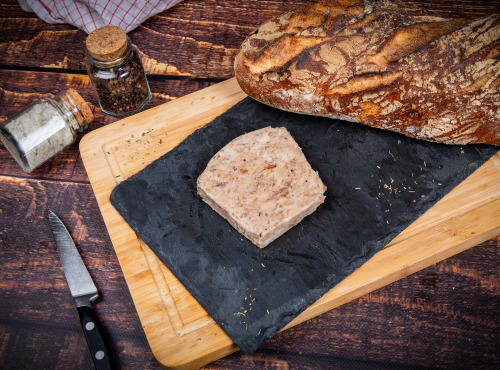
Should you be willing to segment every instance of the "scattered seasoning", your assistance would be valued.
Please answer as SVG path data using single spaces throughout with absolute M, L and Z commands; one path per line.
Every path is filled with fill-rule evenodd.
M 70 145 L 75 141 L 77 132 L 84 130 L 94 118 L 93 113 L 83 98 L 73 88 L 59 93 L 53 98 L 42 98 L 26 108 L 23 112 L 3 123 L 0 127 L 0 137 L 5 146 L 24 171 L 31 172 L 36 168 Z
M 114 26 L 105 26 L 91 32 L 86 40 L 87 56 L 87 69 L 92 83 L 97 93 L 102 111 L 108 114 L 119 117 L 135 113 L 143 109 L 151 97 L 151 93 L 145 72 L 140 58 L 137 49 L 131 45 L 130 41 L 125 33 L 121 28 Z

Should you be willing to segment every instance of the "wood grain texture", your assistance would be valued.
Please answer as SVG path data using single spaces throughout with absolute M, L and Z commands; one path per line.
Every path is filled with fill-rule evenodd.
M 68 226 L 103 297 L 95 304 L 99 315 L 111 337 L 120 369 L 159 369 L 145 336 L 81 161 L 76 143 L 38 171 L 28 175 L 20 170 L 0 144 L 0 365 L 2 369 L 41 369 L 93 368 L 75 309 L 61 271 L 50 232 L 45 222 L 47 208 L 53 209 Z M 453 369 L 488 369 L 500 366 L 497 345 L 500 341 L 499 284 L 500 242 L 495 238 L 279 334 L 253 355 L 234 354 L 206 366 L 210 369 L 312 368 L 317 369 L 341 369 L 352 368 L 385 369 L 423 366 Z M 184 0 L 181 4 L 152 18 L 129 35 L 151 61 L 146 63 L 154 96 L 148 108 L 200 89 L 233 75 L 230 65 L 224 58 L 231 58 L 250 29 L 306 0 L 246 1 Z M 38 96 L 51 94 L 70 86 L 76 88 L 96 107 L 97 102 L 87 83 L 82 48 L 85 34 L 68 25 L 51 25 L 21 10 L 16 0 L 0 2 L 0 120 L 5 120 Z M 499 11 L 499 1 L 451 0 L 405 1 L 425 6 L 428 11 L 437 15 L 484 15 Z M 92 130 L 117 120 L 99 113 Z M 191 76 L 179 76 L 180 72 Z
M 485 368 L 500 362 L 496 349 L 500 336 L 500 318 L 498 310 L 500 291 L 498 272 L 500 253 L 495 239 L 478 246 L 277 335 L 252 356 L 237 353 L 211 364 L 206 368 L 260 368 L 264 366 L 300 368 L 344 368 L 357 365 L 372 368 L 388 368 L 376 363 L 372 367 L 366 360 L 396 364 L 435 366 L 447 368 Z M 1 200 L 2 218 L 0 258 L 2 262 L 1 285 L 3 296 L 0 302 L 0 367 L 5 368 L 67 368 L 71 365 L 91 369 L 92 365 L 78 321 L 77 315 L 60 267 L 55 247 L 43 215 L 46 208 L 54 209 L 67 225 L 102 293 L 102 299 L 96 303 L 98 313 L 109 331 L 119 360 L 120 368 L 130 369 L 145 368 L 152 369 L 159 368 L 148 346 L 130 297 L 89 185 L 85 184 L 67 184 L 63 187 L 57 182 L 32 179 L 16 179 L 0 177 L 0 192 L 10 196 Z M 16 215 L 11 224 L 4 221 L 5 215 Z M 30 229 L 31 233 L 19 234 L 22 229 Z M 67 199 L 77 200 L 68 204 Z
M 131 41 L 139 48 L 147 74 L 219 78 L 228 78 L 234 76 L 232 63 L 240 44 L 248 34 L 260 24 L 273 17 L 304 2 L 306 0 L 287 1 L 283 0 L 273 1 L 245 2 L 232 0 L 223 2 L 212 0 L 200 3 L 193 1 L 183 2 L 166 11 L 151 18 L 129 34 Z M 85 55 L 84 42 L 86 37 L 85 33 L 69 25 L 50 25 L 33 16 L 19 20 L 19 13 L 14 4 L 10 4 L 0 18 L 0 29 L 7 31 L 0 37 L 0 65 L 78 70 L 85 71 Z M 230 13 L 231 19 L 227 20 Z
M 0 191 L 3 195 L 1 203 L 0 259 L 2 263 L 0 288 L 2 292 L 0 303 L 0 367 L 5 368 L 94 368 L 80 326 L 77 312 L 66 282 L 46 217 L 46 210 L 50 208 L 59 215 L 69 230 L 102 295 L 96 306 L 96 310 L 108 331 L 119 361 L 134 363 L 134 356 L 143 356 L 148 347 L 143 335 L 125 283 L 97 207 L 90 185 L 86 184 L 35 179 L 28 179 L 0 176 Z
M 169 75 L 183 75 L 195 77 L 226 79 L 234 76 L 232 62 L 241 43 L 251 31 L 266 21 L 307 1 L 306 0 L 248 1 L 227 0 L 223 1 L 210 0 L 201 2 L 185 1 L 149 19 L 128 35 L 140 51 L 148 74 Z M 0 37 L 0 65 L 78 70 L 85 71 L 85 57 L 84 42 L 86 34 L 72 26 L 63 24 L 50 25 L 32 15 L 21 12 L 15 0 L 8 0 L 0 9 L 0 29 L 5 30 Z M 500 6 L 494 1 L 485 2 L 465 1 L 458 3 L 450 1 L 414 1 L 406 0 L 405 3 L 423 5 L 429 14 L 455 16 L 476 16 L 500 12 Z

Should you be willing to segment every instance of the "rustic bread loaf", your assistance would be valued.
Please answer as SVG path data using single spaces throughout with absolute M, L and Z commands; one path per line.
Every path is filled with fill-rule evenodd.
M 425 11 L 384 0 L 314 0 L 297 9 L 284 14 L 264 24 L 245 40 L 235 61 L 235 74 L 242 89 L 250 96 L 262 102 L 287 111 L 344 119 L 398 132 L 410 137 L 449 144 L 485 143 L 500 145 L 500 15 L 492 15 L 477 19 L 449 19 L 424 15 Z

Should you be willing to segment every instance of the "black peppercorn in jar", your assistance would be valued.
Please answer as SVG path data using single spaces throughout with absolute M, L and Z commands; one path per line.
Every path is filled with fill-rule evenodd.
M 102 111 L 107 114 L 120 117 L 136 113 L 143 109 L 151 98 L 151 93 L 145 72 L 137 50 L 130 42 L 129 38 L 121 28 L 114 26 L 104 26 L 90 33 L 86 40 L 87 56 L 87 69 L 92 83 L 97 93 Z

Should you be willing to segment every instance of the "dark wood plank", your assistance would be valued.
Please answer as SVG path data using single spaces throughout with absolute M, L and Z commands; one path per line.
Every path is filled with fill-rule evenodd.
M 211 78 L 226 79 L 234 76 L 233 61 L 240 44 L 251 31 L 262 23 L 271 18 L 306 2 L 305 0 L 274 0 L 248 1 L 226 0 L 222 1 L 210 0 L 200 2 L 192 0 L 183 2 L 151 18 L 129 34 L 132 41 L 140 50 L 148 74 L 169 75 L 183 75 L 201 78 Z M 0 65 L 13 66 L 21 66 L 25 68 L 49 68 L 85 71 L 85 52 L 84 43 L 86 34 L 69 25 L 50 25 L 32 15 L 19 19 L 20 10 L 16 8 L 17 1 L 9 0 L 7 5 L 0 9 L 0 28 L 4 31 L 0 35 Z M 424 7 L 429 15 L 454 16 L 479 16 L 496 12 L 500 13 L 500 4 L 494 1 L 472 1 L 406 0 L 402 2 Z
M 2 217 L 7 216 L 10 221 L 1 223 L 0 242 L 0 258 L 2 265 L 0 312 L 0 368 L 39 368 L 93 368 L 79 323 L 78 316 L 67 286 L 46 217 L 47 209 L 51 209 L 59 215 L 70 231 L 101 293 L 101 298 L 95 305 L 99 315 L 110 335 L 119 363 L 140 365 L 144 360 L 144 366 L 153 368 L 156 364 L 151 354 L 109 238 L 90 185 L 5 177 L 0 176 L 0 191 L 4 194 L 1 205 Z M 149 352 L 149 364 L 146 356 Z
M 259 368 L 266 366 L 301 368 L 338 368 L 374 364 L 374 369 L 392 365 L 415 365 L 454 368 L 485 368 L 500 364 L 497 348 L 500 338 L 500 279 L 498 275 L 500 252 L 496 240 L 492 240 L 279 334 L 252 355 L 237 353 L 207 366 L 211 368 Z M 121 368 L 159 368 L 149 348 L 89 184 L 6 177 L 0 176 L 0 192 L 4 195 L 1 208 L 3 217 L 10 214 L 9 222 L 2 222 L 0 236 L 2 269 L 0 311 L 0 367 L 7 369 L 63 368 L 75 364 L 82 368 L 92 367 L 85 344 L 46 218 L 46 209 L 53 209 L 66 224 L 102 294 L 96 305 L 99 314 L 110 334 Z M 27 348 L 37 349 L 28 353 Z
M 231 0 L 221 1 L 211 0 L 200 3 L 196 1 L 186 1 L 150 19 L 129 34 L 130 38 L 140 51 L 148 74 L 169 75 L 182 75 L 226 79 L 233 76 L 233 61 L 240 44 L 249 33 L 260 24 L 269 19 L 306 1 L 304 0 L 288 1 L 284 0 L 251 2 Z M 0 33 L 0 65 L 36 68 L 52 68 L 85 71 L 85 33 L 69 25 L 50 25 L 39 19 L 33 17 L 18 19 L 19 11 L 7 11 L 0 14 L 0 29 L 8 31 Z M 15 0 L 10 0 L 11 6 L 5 10 L 15 9 Z
M 437 16 L 468 17 L 477 17 L 496 13 L 500 13 L 500 4 L 498 1 L 482 0 L 461 0 L 457 1 L 451 0 L 403 0 L 405 3 L 423 8 L 427 14 L 431 14 Z
M 0 3 L 0 14 L 5 15 L 12 18 L 34 18 L 38 17 L 34 13 L 30 12 L 24 12 L 17 1 L 15 0 L 5 0 Z

